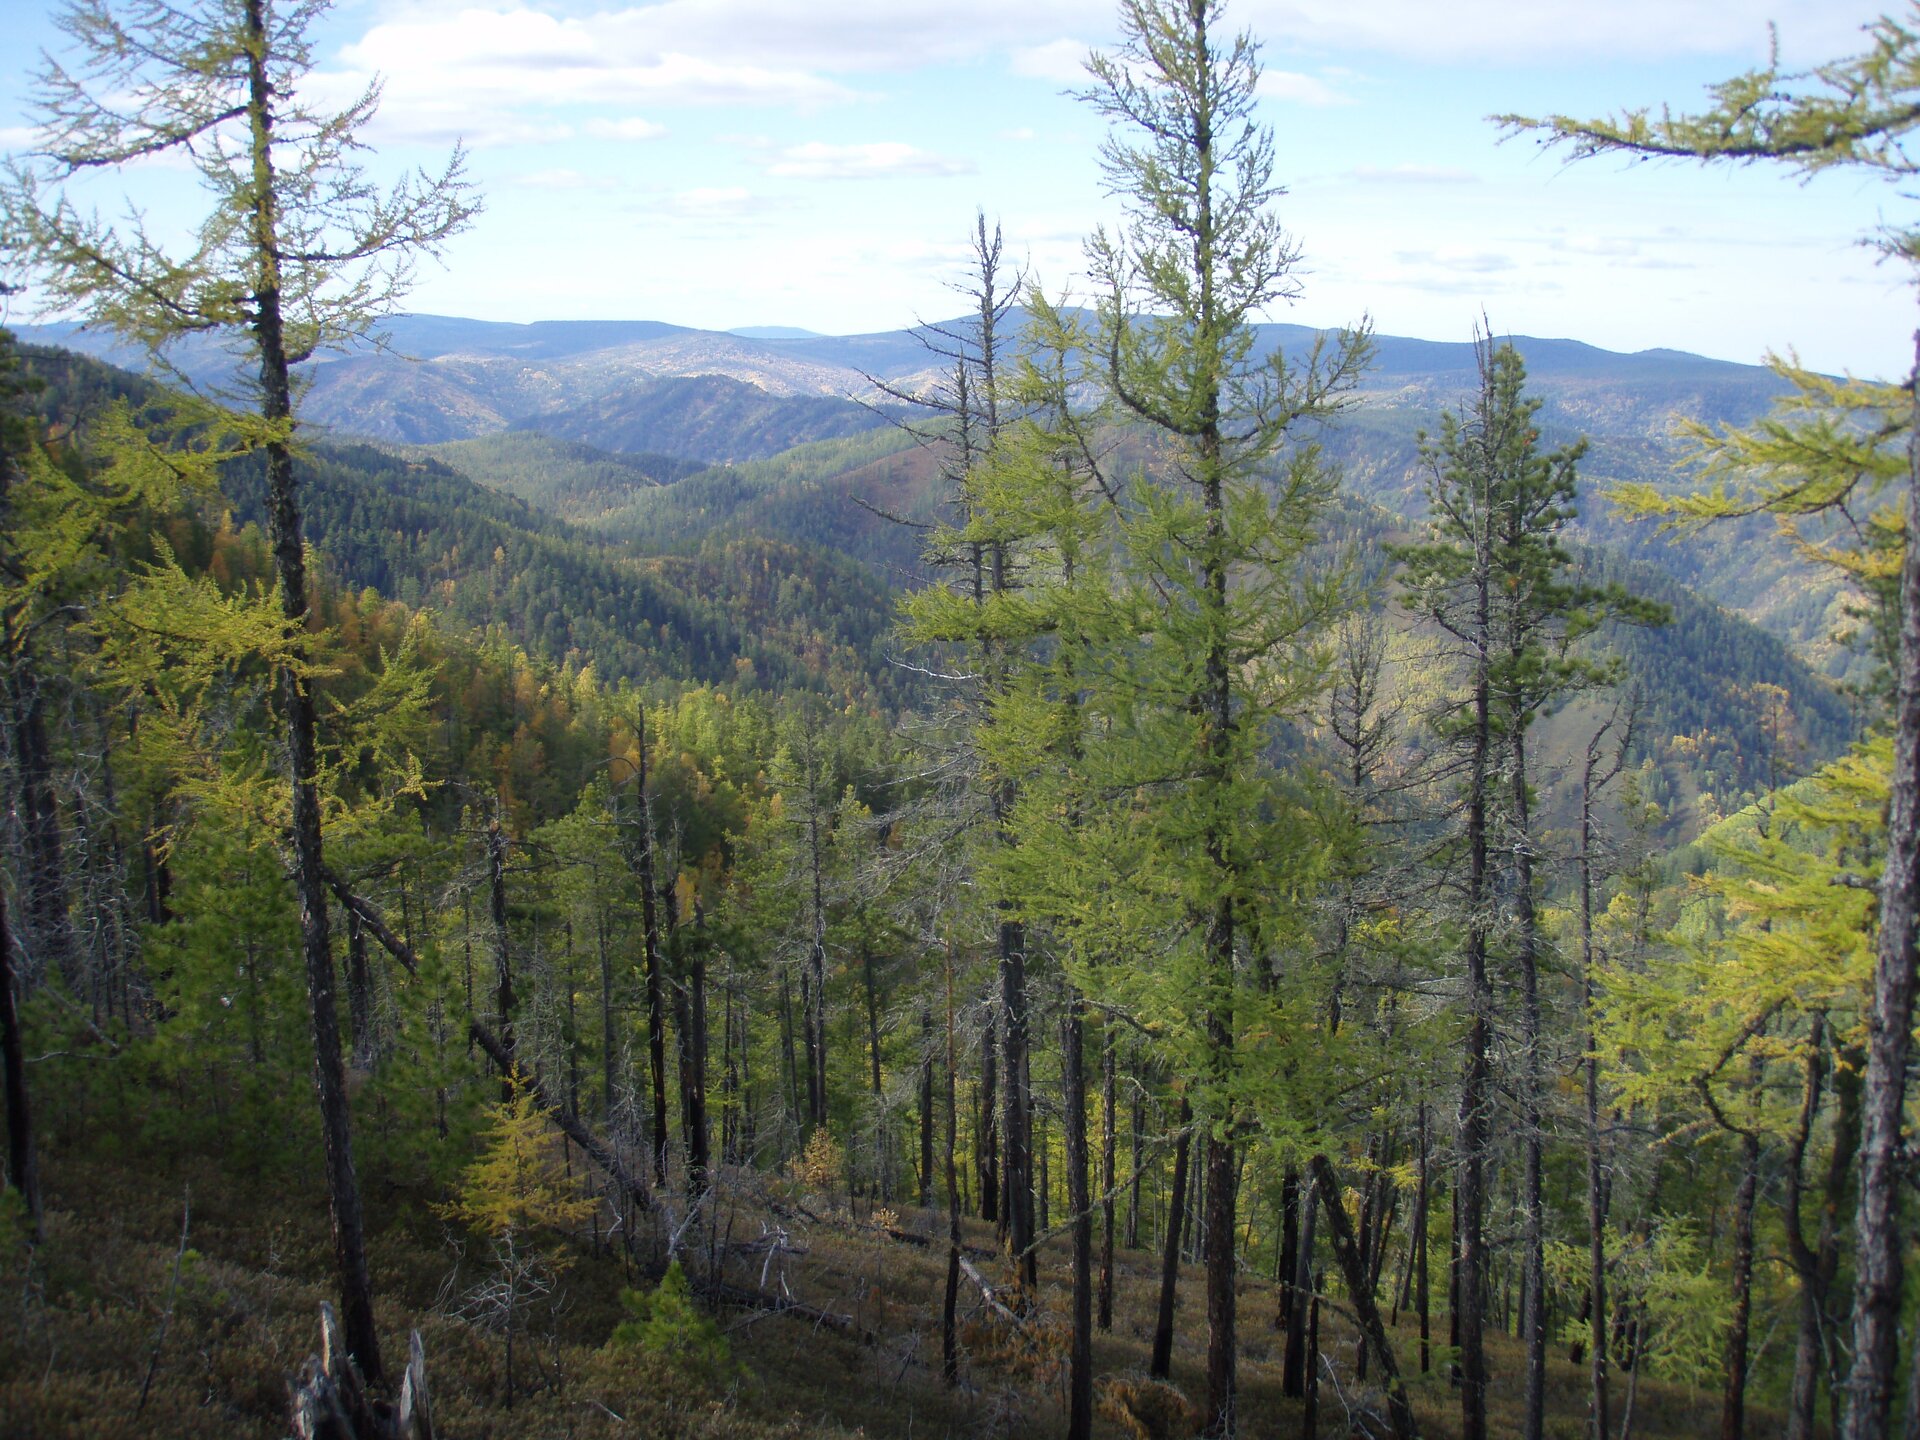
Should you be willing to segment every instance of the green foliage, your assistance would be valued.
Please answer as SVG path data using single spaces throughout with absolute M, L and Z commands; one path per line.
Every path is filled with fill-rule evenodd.
M 456 1198 L 441 1209 L 442 1213 L 495 1240 L 511 1234 L 566 1235 L 591 1215 L 598 1204 L 563 1167 L 558 1136 L 548 1128 L 548 1115 L 538 1107 L 528 1087 L 516 1084 L 513 1097 L 491 1107 L 490 1122 L 483 1136 L 483 1152 L 465 1169 Z
M 695 1372 L 713 1383 L 726 1378 L 732 1371 L 730 1344 L 717 1323 L 697 1308 L 690 1284 L 677 1257 L 652 1291 L 621 1290 L 619 1301 L 630 1317 L 616 1325 L 608 1342 L 613 1349 L 634 1348 L 665 1361 L 677 1370 Z

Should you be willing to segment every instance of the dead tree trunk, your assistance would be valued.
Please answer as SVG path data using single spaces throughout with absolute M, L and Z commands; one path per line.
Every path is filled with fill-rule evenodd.
M 651 1141 L 654 1184 L 665 1186 L 670 1142 L 667 1115 L 666 1009 L 667 1002 L 659 911 L 659 899 L 649 777 L 649 756 L 645 705 L 635 706 L 636 745 L 635 810 L 627 854 L 640 891 L 648 1037 L 649 1080 L 651 1091 Z
M 1180 1241 L 1191 1145 L 1191 1106 L 1183 1095 L 1178 1114 L 1174 1169 L 1170 1191 L 1168 1220 L 1163 1240 L 1163 1254 L 1159 1294 L 1149 1371 L 1154 1379 L 1167 1380 L 1170 1369 L 1180 1256 Z
M 9 929 L 4 892 L 0 892 L 0 1067 L 4 1074 L 8 1145 L 7 1180 L 22 1196 L 35 1244 L 41 1237 L 42 1209 L 29 1093 L 26 1086 L 24 1047 L 17 1006 L 13 943 Z
M 1364 1343 L 1379 1361 L 1382 1385 L 1388 1396 L 1389 1418 L 1396 1440 L 1417 1440 L 1417 1426 L 1377 1304 L 1368 1268 L 1340 1199 L 1341 1187 L 1328 1157 L 1317 1154 L 1311 1163 L 1316 1185 L 1327 1219 L 1330 1242 L 1346 1281 Z
M 311 683 L 304 670 L 305 645 L 300 645 L 277 675 L 290 779 L 291 875 L 298 899 L 336 1264 L 341 1286 L 345 1346 L 369 1384 L 379 1385 L 384 1377 L 374 1320 L 362 1211 L 351 1145 L 351 1122 L 338 1022 L 323 853 L 316 705 Z M 298 634 L 305 631 L 310 620 L 304 544 L 291 441 L 276 437 L 265 444 L 269 528 L 283 614 Z M 251 322 L 260 362 L 262 417 L 273 430 L 290 435 L 294 423 L 289 359 L 277 263 L 265 264 L 251 299 Z M 246 37 L 248 150 L 257 173 L 272 173 L 274 91 L 267 60 L 272 51 L 266 0 L 245 0 L 242 19 Z M 258 187 L 248 244 L 256 256 L 277 257 L 282 247 L 273 186 Z
M 1092 1382 L 1092 1220 L 1089 1178 L 1083 1001 L 1076 992 L 1070 997 L 1062 1028 L 1062 1061 L 1065 1110 L 1064 1121 L 1069 1206 L 1071 1211 L 1072 1245 L 1071 1335 L 1068 1386 L 1069 1398 L 1068 1440 L 1090 1440 L 1093 1415 Z
M 1114 1256 L 1116 1206 L 1116 1118 L 1115 1109 L 1116 1059 L 1113 1033 L 1109 1025 L 1105 1034 L 1102 1055 L 1102 1117 L 1101 1217 L 1102 1229 L 1098 1313 L 1098 1326 L 1103 1331 L 1111 1331 L 1113 1316 Z
M 962 1236 L 956 1155 L 957 1145 L 957 1058 L 953 947 L 950 941 L 946 949 L 945 976 L 946 1021 L 945 1030 L 945 1090 L 946 1124 L 944 1172 L 948 1218 L 948 1256 L 942 1315 L 942 1380 L 950 1388 L 958 1385 L 957 1299 L 962 1253 Z
M 1901 570 L 1898 682 L 1894 727 L 1894 755 L 1867 1060 L 1863 1086 L 1859 1195 L 1854 1228 L 1857 1248 L 1852 1350 L 1854 1357 L 1841 1440 L 1876 1440 L 1888 1432 L 1896 1378 L 1904 1273 L 1899 1199 L 1905 1172 L 1902 1135 L 1916 986 L 1915 930 L 1920 901 L 1920 544 L 1907 544 Z M 1916 335 L 1916 367 L 1907 384 L 1911 394 L 1906 534 L 1920 537 L 1920 335 Z

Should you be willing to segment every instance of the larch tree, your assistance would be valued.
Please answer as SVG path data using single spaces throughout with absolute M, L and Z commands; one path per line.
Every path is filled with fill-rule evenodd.
M 1573 560 L 1560 535 L 1575 513 L 1577 467 L 1585 442 L 1543 454 L 1534 418 L 1540 402 L 1525 396 L 1526 366 L 1511 344 L 1478 343 L 1479 391 L 1459 413 L 1444 415 L 1440 436 L 1424 446 L 1430 518 L 1425 540 L 1395 549 L 1405 605 L 1438 629 L 1459 675 L 1459 688 L 1434 717 L 1436 730 L 1457 752 L 1463 824 L 1463 953 L 1468 1021 L 1460 1106 L 1461 1387 L 1464 1434 L 1484 1436 L 1486 1375 L 1483 1337 L 1487 1207 L 1495 1096 L 1491 1043 L 1495 1022 L 1492 970 L 1497 914 L 1496 851 L 1510 853 L 1511 941 L 1521 990 L 1520 1077 L 1523 1239 L 1522 1309 L 1527 1319 L 1526 1434 L 1537 1437 L 1544 1422 L 1546 1328 L 1543 1098 L 1545 1086 L 1540 979 L 1543 939 L 1535 904 L 1527 734 L 1534 720 L 1571 692 L 1606 680 L 1612 669 L 1579 655 L 1576 644 L 1610 618 L 1657 624 L 1663 613 L 1617 590 L 1584 585 L 1570 576 Z
M 1886 573 L 1895 667 L 1890 728 L 1895 744 L 1867 1060 L 1863 1082 L 1851 1373 L 1842 1436 L 1866 1440 L 1888 1433 L 1896 1389 L 1904 1261 L 1900 1200 L 1906 1089 L 1916 991 L 1915 937 L 1920 921 L 1920 548 L 1907 542 L 1897 570 Z M 1909 7 L 1905 21 L 1885 16 L 1867 27 L 1867 50 L 1802 72 L 1785 72 L 1774 62 L 1711 87 L 1711 103 L 1696 114 L 1640 109 L 1600 118 L 1499 116 L 1508 133 L 1538 130 L 1543 144 L 1565 149 L 1575 160 L 1610 154 L 1728 164 L 1775 163 L 1806 179 L 1830 171 L 1855 172 L 1905 185 L 1920 169 L 1911 147 L 1920 116 L 1920 7 Z M 1837 388 L 1792 365 L 1780 366 L 1797 388 L 1782 410 L 1743 431 L 1703 437 L 1705 467 L 1743 483 L 1682 501 L 1678 514 L 1703 518 L 1755 510 L 1788 516 L 1830 510 L 1904 480 L 1904 533 L 1920 533 L 1920 363 L 1901 387 Z M 1920 225 L 1892 223 L 1873 239 L 1886 258 L 1920 267 Z M 1871 418 L 1864 428 L 1851 423 L 1847 392 L 1864 401 Z
M 1251 36 L 1224 32 L 1219 0 L 1127 0 L 1120 8 L 1120 48 L 1091 58 L 1087 101 L 1113 125 L 1101 153 L 1106 185 L 1126 206 L 1125 222 L 1088 240 L 1089 268 L 1099 297 L 1094 347 L 1101 379 L 1122 418 L 1150 432 L 1159 456 L 1125 488 L 1121 542 L 1134 575 L 1123 603 L 1151 621 L 1128 662 L 1135 777 L 1177 923 L 1170 958 L 1194 1033 L 1190 1057 L 1204 1138 L 1204 1237 L 1209 1333 L 1206 1428 L 1219 1436 L 1236 1432 L 1236 1202 L 1243 1109 L 1236 1038 L 1243 925 L 1269 867 L 1265 827 L 1254 823 L 1267 784 L 1263 754 L 1280 717 L 1298 713 L 1320 681 L 1313 643 L 1337 589 L 1302 562 L 1332 480 L 1317 451 L 1289 433 L 1337 410 L 1370 351 L 1364 332 L 1347 332 L 1303 358 L 1258 354 L 1253 323 L 1298 292 L 1298 247 L 1276 217 L 1273 134 L 1255 119 L 1260 57 Z
M 70 0 L 56 21 L 72 47 L 70 63 L 46 56 L 36 81 L 39 127 L 32 156 L 10 167 L 4 194 L 5 224 L 42 283 L 46 308 L 73 314 L 145 346 L 162 362 L 169 346 L 188 337 L 227 337 L 254 363 L 253 376 L 214 418 L 264 457 L 275 571 L 285 617 L 304 628 L 310 602 L 297 473 L 296 368 L 320 351 L 361 337 L 407 293 L 417 257 L 435 255 L 477 212 L 458 150 L 439 174 L 418 173 L 383 188 L 359 164 L 360 135 L 378 107 L 377 85 L 337 112 L 301 99 L 315 60 L 310 39 L 328 0 Z M 370 1383 L 381 1379 L 337 1012 L 317 771 L 319 758 L 315 696 L 304 664 L 279 669 L 279 704 L 291 805 L 288 866 L 298 900 L 345 1343 Z M 93 177 L 158 157 L 175 157 L 191 167 L 210 203 L 191 245 L 174 250 L 136 215 L 118 226 L 81 207 Z

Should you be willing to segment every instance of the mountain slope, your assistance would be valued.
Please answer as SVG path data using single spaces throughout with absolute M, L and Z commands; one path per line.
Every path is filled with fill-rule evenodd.
M 615 451 L 649 451 L 687 459 L 726 463 L 767 457 L 810 441 L 840 437 L 886 425 L 886 418 L 863 406 L 828 396 L 780 396 L 748 383 L 716 375 L 656 379 L 636 388 L 609 391 L 580 403 L 552 408 L 518 420 L 514 426 Z
M 529 431 L 506 431 L 478 438 L 404 449 L 401 453 L 412 459 L 436 460 L 481 485 L 524 500 L 537 511 L 576 523 L 591 522 L 631 502 L 635 495 L 668 486 L 705 468 L 698 462 L 655 453 L 619 454 Z

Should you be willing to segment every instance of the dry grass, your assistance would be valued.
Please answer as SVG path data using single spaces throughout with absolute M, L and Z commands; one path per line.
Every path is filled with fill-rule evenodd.
M 506 1409 L 499 1340 L 448 1314 L 457 1253 L 420 1196 L 369 1182 L 379 1326 L 396 1353 L 408 1326 L 422 1329 L 442 1432 L 449 1437 L 696 1437 L 713 1440 L 858 1434 L 879 1437 L 1048 1437 L 1062 1429 L 1066 1243 L 1055 1239 L 1043 1252 L 1038 1344 L 1017 1354 L 995 1341 L 970 1290 L 961 1296 L 973 1345 L 957 1392 L 939 1384 L 939 1308 L 945 1268 L 944 1243 L 908 1244 L 809 1197 L 797 1212 L 780 1186 L 738 1175 L 722 1191 L 713 1232 L 688 1258 L 689 1273 L 702 1274 L 709 1245 L 732 1283 L 758 1287 L 767 1255 L 741 1252 L 781 1210 L 793 1248 L 767 1267 L 768 1284 L 820 1308 L 849 1316 L 867 1341 L 789 1316 L 735 1309 L 721 1313 L 742 1371 L 721 1394 L 638 1355 L 601 1348 L 620 1315 L 616 1294 L 629 1275 L 620 1258 L 584 1247 L 565 1276 L 561 1312 L 543 1320 L 536 1369 L 545 1382 Z M 322 1193 L 278 1177 L 225 1175 L 204 1159 L 95 1161 L 50 1157 L 48 1239 L 29 1266 L 10 1255 L 0 1296 L 0 1430 L 13 1440 L 35 1437 L 269 1437 L 283 1435 L 284 1378 L 317 1343 L 316 1308 L 329 1293 L 330 1248 Z M 1249 1278 L 1240 1296 L 1244 1434 L 1287 1440 L 1299 1433 L 1301 1405 L 1280 1395 L 1281 1337 L 1274 1328 L 1275 1288 Z M 1151 1254 L 1120 1252 L 1114 1331 L 1095 1336 L 1095 1370 L 1104 1377 L 1139 1375 L 1146 1363 L 1158 1267 Z M 1717 1418 L 1716 1400 L 1647 1381 L 1641 1387 L 1637 1433 L 1652 1440 L 1709 1434 Z M 1172 1382 L 1190 1398 L 1201 1398 L 1206 1340 L 1197 1272 L 1186 1274 Z M 1549 1435 L 1577 1438 L 1583 1431 L 1585 1373 L 1556 1352 L 1550 1374 Z M 1352 1337 L 1336 1322 L 1323 1322 L 1323 1342 L 1343 1385 L 1321 1390 L 1321 1436 L 1349 1434 L 1341 1391 L 1352 1391 Z M 169 1293 L 184 1190 L 192 1188 L 191 1246 L 144 1412 L 134 1413 Z M 1516 1433 L 1519 1355 L 1510 1339 L 1494 1339 L 1493 1434 Z M 1443 1376 L 1414 1388 L 1423 1435 L 1452 1436 L 1457 1403 Z M 933 1237 L 939 1217 L 900 1206 L 903 1229 Z M 1111 1405 L 1095 1427 L 1103 1437 L 1133 1434 Z M 991 1230 L 969 1223 L 968 1243 L 990 1249 Z M 1752 1434 L 1772 1433 L 1777 1418 L 1761 1412 L 1750 1420 Z M 1412 1355 L 1412 1330 L 1402 1327 L 1403 1354 Z M 463 1277 L 479 1262 L 457 1259 Z

